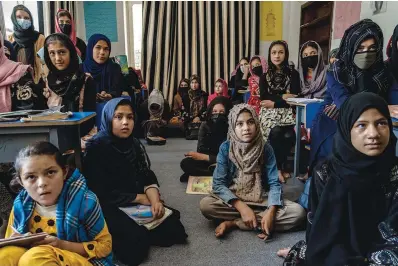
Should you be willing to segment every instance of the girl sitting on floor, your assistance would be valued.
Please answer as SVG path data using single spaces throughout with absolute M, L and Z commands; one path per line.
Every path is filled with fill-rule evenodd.
M 118 260 L 129 265 L 138 265 L 148 256 L 150 245 L 169 246 L 178 243 L 185 243 L 187 236 L 184 228 L 179 219 L 181 214 L 176 210 L 172 210 L 173 214 L 167 218 L 157 227 L 151 230 L 139 225 L 119 208 L 138 204 L 151 206 L 153 217 L 157 219 L 162 218 L 165 212 L 165 206 L 160 197 L 158 182 L 155 174 L 150 168 L 150 162 L 144 147 L 139 140 L 133 137 L 134 117 L 131 101 L 121 98 L 116 98 L 109 101 L 105 106 L 102 113 L 101 126 L 99 133 L 92 138 L 86 145 L 86 151 L 84 163 L 84 167 L 89 186 L 98 196 L 113 239 L 113 249 Z
M 223 96 L 224 97 L 229 98 L 228 89 L 228 85 L 225 80 L 224 80 L 220 78 L 220 79 L 217 80 L 214 85 L 214 93 L 209 96 L 207 101 L 207 105 L 209 105 L 213 99 L 214 99 L 219 96 Z
M 330 157 L 316 166 L 311 182 L 310 200 L 306 241 L 300 241 L 291 249 L 283 249 L 278 252 L 279 256 L 286 257 L 284 265 L 302 266 L 367 265 L 398 265 L 398 241 L 396 236 L 398 228 L 398 163 L 395 153 L 397 140 L 393 132 L 393 127 L 387 103 L 378 95 L 368 92 L 362 92 L 354 95 L 347 99 L 341 107 L 337 121 L 337 131 L 334 137 L 333 151 Z
M 232 102 L 227 98 L 223 96 L 219 96 L 212 101 L 208 107 L 207 112 L 207 120 L 200 125 L 197 148 L 197 152 L 192 151 L 187 153 L 185 158 L 181 161 L 181 169 L 185 172 L 180 178 L 180 182 L 187 182 L 190 175 L 195 176 L 213 176 L 213 170 L 211 166 L 216 163 L 216 157 L 218 153 L 220 145 L 226 140 L 228 131 L 228 116 L 229 112 L 232 107 Z
M 271 236 L 274 228 L 278 231 L 286 231 L 298 226 L 305 220 L 305 210 L 298 204 L 282 198 L 282 189 L 279 181 L 275 158 L 272 148 L 264 142 L 261 132 L 257 114 L 251 106 L 246 104 L 240 104 L 233 107 L 229 115 L 229 125 L 228 140 L 221 145 L 217 158 L 217 165 L 213 175 L 213 195 L 203 198 L 200 203 L 200 210 L 205 217 L 212 220 L 216 220 L 221 222 L 215 231 L 216 237 L 221 237 L 229 230 L 237 227 L 243 230 L 260 230 L 259 238 L 265 239 Z M 265 190 L 269 190 L 266 197 Z
M 194 140 L 198 138 L 198 133 L 200 125 L 205 119 L 205 114 L 207 106 L 207 100 L 208 94 L 202 90 L 201 86 L 200 77 L 196 75 L 192 75 L 190 79 L 190 89 L 183 100 L 185 106 L 185 102 L 189 108 L 185 114 L 184 121 L 185 133 L 186 139 L 190 140 Z
M 32 247 L 28 249 L 23 247 L 11 246 L 0 248 L 0 260 L 2 265 L 72 265 L 76 266 L 101 265 L 112 265 L 112 238 L 109 232 L 98 201 L 95 194 L 88 190 L 85 179 L 77 169 L 69 172 L 60 152 L 55 146 L 47 142 L 39 142 L 22 149 L 15 160 L 15 176 L 11 183 L 14 188 L 23 187 L 16 199 L 10 216 L 6 233 L 6 238 L 17 236 L 28 233 L 38 233 L 45 232 L 49 234 L 44 240 L 34 243 Z

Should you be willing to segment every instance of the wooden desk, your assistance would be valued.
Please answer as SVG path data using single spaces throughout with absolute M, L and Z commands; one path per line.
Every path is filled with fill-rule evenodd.
M 315 117 L 318 110 L 322 104 L 322 102 L 305 103 L 301 103 L 287 102 L 292 106 L 296 106 L 296 122 L 295 126 L 296 138 L 295 152 L 294 159 L 294 177 L 297 177 L 299 174 L 300 161 L 301 131 L 301 124 L 304 123 L 305 128 L 310 128 L 312 125 L 312 121 Z M 311 112 L 306 112 L 309 111 L 311 110 Z
M 38 141 L 48 141 L 58 147 L 62 153 L 71 148 L 75 151 L 76 166 L 80 169 L 82 169 L 81 158 L 80 126 L 87 121 L 95 117 L 97 113 L 93 112 L 78 112 L 73 114 L 73 116 L 65 120 L 64 120 L 29 122 L 0 122 L 0 162 L 14 162 L 16 156 L 20 149 L 24 148 L 28 145 Z

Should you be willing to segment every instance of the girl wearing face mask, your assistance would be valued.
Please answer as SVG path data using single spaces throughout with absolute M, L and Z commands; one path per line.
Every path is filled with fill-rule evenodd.
M 300 50 L 299 65 L 298 71 L 300 76 L 301 90 L 300 96 L 306 98 L 323 98 L 326 90 L 326 73 L 327 69 L 324 64 L 322 50 L 319 45 L 319 44 L 313 41 L 308 41 L 302 45 Z
M 183 98 L 184 103 L 186 103 L 189 108 L 186 113 L 184 118 L 185 134 L 187 139 L 197 139 L 197 135 L 201 122 L 205 120 L 205 115 L 207 107 L 207 102 L 208 94 L 201 89 L 200 77 L 196 75 L 192 75 L 190 79 L 190 89 L 187 95 Z
M 214 85 L 214 93 L 209 96 L 207 101 L 207 105 L 209 105 L 212 100 L 219 96 L 223 96 L 224 97 L 229 98 L 228 91 L 228 85 L 225 80 L 224 80 L 220 78 L 220 79 L 217 80 Z
M 121 86 L 123 77 L 120 66 L 110 60 L 111 46 L 111 42 L 105 35 L 99 34 L 94 34 L 89 38 L 86 53 L 86 58 L 82 65 L 85 72 L 90 74 L 94 79 L 96 86 L 96 96 L 97 102 L 106 102 L 113 98 L 121 96 Z
M 85 60 L 86 50 L 86 46 L 85 42 L 76 36 L 76 26 L 74 21 L 69 11 L 63 9 L 59 9 L 56 15 L 55 22 L 55 29 L 56 33 L 63 33 L 69 37 L 74 45 L 76 49 L 76 51 L 78 55 L 81 59 L 83 61 Z
M 34 83 L 38 83 L 43 74 L 43 70 L 41 64 L 40 58 L 36 56 L 37 52 L 44 46 L 45 37 L 41 34 L 34 30 L 33 19 L 30 11 L 23 5 L 18 5 L 14 7 L 11 18 L 14 28 L 13 39 L 15 40 L 13 44 L 15 50 L 17 54 L 17 61 L 22 63 L 33 67 Z
M 228 127 L 228 116 L 229 112 L 232 107 L 232 103 L 227 97 L 219 96 L 212 100 L 208 107 L 206 115 L 206 121 L 202 123 L 200 127 L 197 148 L 197 152 L 191 151 L 185 154 L 185 158 L 181 161 L 181 168 L 184 172 L 179 181 L 184 182 L 188 181 L 189 176 L 212 176 L 214 168 L 210 166 L 216 163 L 216 157 L 221 143 L 225 141 L 227 137 Z
M 183 104 L 183 99 L 185 98 L 188 93 L 189 87 L 189 79 L 183 78 L 181 80 L 177 89 L 177 92 L 175 96 L 174 95 L 174 100 L 173 109 L 174 115 L 180 117 L 185 109 L 184 102 Z
M 250 97 L 248 101 L 249 106 L 250 105 L 255 109 L 257 114 L 259 114 L 260 108 L 261 99 L 260 98 L 260 80 L 261 76 L 267 72 L 268 66 L 266 61 L 264 57 L 260 56 L 253 56 L 250 61 L 250 71 L 251 75 L 249 79 L 248 80 L 248 84 L 250 93 Z
M 249 60 L 247 57 L 243 57 L 239 62 L 236 67 L 234 71 L 231 74 L 229 85 L 230 88 L 234 88 L 234 95 L 232 95 L 232 99 L 233 103 L 242 103 L 243 101 L 243 94 L 237 92 L 240 90 L 247 90 L 248 86 L 248 79 L 249 79 L 251 75 L 250 73 Z
M 327 91 L 325 95 L 323 104 L 319 111 L 317 116 L 314 121 L 311 131 L 310 171 L 317 163 L 331 154 L 333 136 L 336 131 L 336 122 L 340 107 L 350 96 L 363 92 L 371 92 L 379 95 L 387 100 L 387 92 L 390 87 L 387 70 L 383 62 L 382 48 L 383 46 L 383 35 L 379 26 L 370 19 L 365 19 L 356 23 L 346 30 L 340 44 L 339 50 L 336 56 L 336 61 L 332 64 L 331 69 L 327 74 Z
M 287 157 L 295 143 L 295 135 L 294 128 L 295 120 L 292 109 L 285 99 L 296 97 L 300 92 L 299 74 L 295 69 L 291 70 L 288 65 L 289 53 L 288 47 L 286 41 L 274 41 L 270 46 L 268 56 L 268 69 L 266 73 L 260 77 L 260 88 L 261 108 L 260 115 L 261 129 L 265 140 L 269 141 L 274 150 L 277 162 L 279 178 L 284 184 L 284 179 L 291 176 L 284 169 L 284 165 L 287 161 Z
M 343 265 L 397 265 L 397 242 L 398 218 L 397 214 L 398 204 L 398 163 L 395 153 L 397 140 L 393 132 L 393 128 L 388 106 L 384 99 L 374 93 L 365 92 L 354 95 L 347 99 L 341 107 L 337 123 L 337 131 L 334 137 L 333 151 L 328 159 L 317 166 L 311 181 L 310 211 L 307 216 L 309 222 L 307 228 L 306 241 L 300 241 L 291 249 L 279 250 L 278 255 L 286 258 L 284 265 L 328 266 Z

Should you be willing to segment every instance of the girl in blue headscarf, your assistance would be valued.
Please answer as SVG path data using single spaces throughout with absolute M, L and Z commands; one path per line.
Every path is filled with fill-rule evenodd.
M 111 46 L 111 42 L 105 35 L 99 34 L 94 34 L 89 38 L 86 53 L 86 58 L 83 64 L 84 72 L 92 74 L 96 84 L 97 97 L 96 95 L 97 102 L 101 102 L 108 101 L 113 98 L 121 96 L 122 74 L 120 66 L 110 60 Z
M 86 151 L 84 163 L 84 173 L 87 178 L 88 185 L 98 197 L 114 243 L 113 248 L 115 255 L 122 263 L 130 265 L 139 265 L 147 256 L 151 245 L 164 246 L 170 246 L 177 243 L 185 243 L 187 235 L 183 226 L 180 221 L 180 212 L 169 207 L 165 208 L 164 202 L 160 197 L 158 181 L 156 175 L 151 169 L 150 161 L 144 147 L 139 140 L 133 137 L 134 121 L 134 115 L 132 104 L 128 99 L 116 98 L 107 102 L 103 110 L 100 131 L 86 145 Z M 159 226 L 151 230 L 139 225 L 119 208 L 137 205 L 151 205 L 152 218 L 156 220 L 162 218 L 168 210 L 172 210 L 172 214 L 165 219 Z

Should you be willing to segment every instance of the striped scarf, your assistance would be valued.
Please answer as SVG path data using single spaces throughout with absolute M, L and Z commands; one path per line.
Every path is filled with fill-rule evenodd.
M 59 239 L 79 243 L 92 241 L 103 229 L 105 225 L 105 221 L 99 204 L 96 195 L 88 189 L 85 179 L 77 168 L 72 175 L 65 181 L 64 186 L 57 202 L 56 219 L 57 235 Z M 22 234 L 29 232 L 28 223 L 34 211 L 36 202 L 29 196 L 26 190 L 22 190 L 14 201 L 14 221 L 13 225 L 21 235 Z M 112 260 L 112 252 L 106 258 L 94 258 L 89 261 L 94 265 L 113 265 Z

